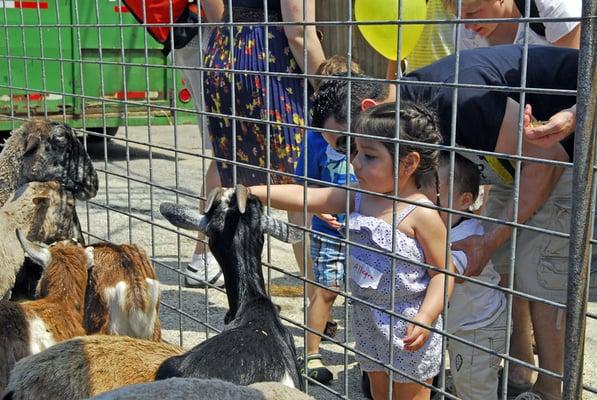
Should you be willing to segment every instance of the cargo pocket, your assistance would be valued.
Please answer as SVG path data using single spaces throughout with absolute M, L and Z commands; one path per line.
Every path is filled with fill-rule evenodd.
M 553 200 L 553 208 L 548 222 L 546 223 L 544 228 L 558 233 L 569 234 L 570 232 L 571 220 L 571 197 L 558 197 Z M 552 256 L 567 257 L 569 249 L 569 238 L 564 238 L 547 234 L 542 235 L 546 239 L 541 247 L 543 256 Z
M 549 256 L 545 256 L 540 259 L 537 271 L 537 280 L 540 286 L 549 290 L 561 290 L 566 288 L 568 276 L 568 257 Z

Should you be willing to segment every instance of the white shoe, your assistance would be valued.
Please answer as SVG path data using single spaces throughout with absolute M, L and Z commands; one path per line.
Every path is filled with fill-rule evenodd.
M 207 253 L 198 256 L 194 255 L 194 260 L 186 266 L 185 286 L 193 288 L 203 288 L 209 286 L 209 285 L 222 288 L 225 287 L 225 281 L 221 270 L 215 258 L 211 253 Z

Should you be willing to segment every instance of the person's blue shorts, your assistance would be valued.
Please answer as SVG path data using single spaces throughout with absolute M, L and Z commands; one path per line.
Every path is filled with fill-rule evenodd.
M 334 240 L 315 234 L 311 234 L 310 252 L 313 263 L 313 271 L 315 281 L 327 287 L 338 287 L 342 288 L 344 286 L 345 268 L 345 244 L 339 241 Z

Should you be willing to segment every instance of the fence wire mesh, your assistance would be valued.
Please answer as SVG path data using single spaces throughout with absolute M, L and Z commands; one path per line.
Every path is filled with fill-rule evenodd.
M 436 398 L 459 398 L 450 380 L 450 369 L 460 364 L 448 358 L 448 345 L 457 345 L 472 358 L 488 355 L 487 362 L 505 376 L 514 365 L 529 367 L 534 373 L 563 381 L 564 399 L 597 398 L 597 376 L 592 333 L 597 329 L 595 307 L 588 294 L 591 266 L 595 196 L 594 172 L 595 164 L 595 2 L 583 0 L 582 16 L 563 18 L 536 17 L 531 14 L 535 2 L 526 1 L 519 17 L 504 19 L 471 14 L 462 1 L 455 2 L 454 16 L 437 16 L 441 1 L 415 2 L 427 7 L 427 18 L 402 18 L 409 5 L 405 0 L 383 4 L 398 11 L 398 20 L 356 21 L 353 1 L 280 0 L 281 10 L 264 0 L 258 17 L 237 6 L 243 2 L 224 0 L 222 21 L 212 20 L 207 9 L 194 39 L 182 48 L 175 48 L 174 27 L 195 26 L 190 23 L 141 23 L 134 19 L 126 5 L 117 0 L 0 1 L 3 38 L 0 43 L 0 130 L 10 131 L 31 118 L 41 117 L 68 124 L 77 130 L 100 175 L 100 191 L 95 198 L 77 206 L 88 240 L 138 244 L 149 252 L 161 282 L 161 323 L 165 339 L 189 349 L 224 329 L 227 295 L 217 281 L 207 282 L 186 268 L 196 247 L 202 252 L 208 240 L 169 226 L 157 211 L 160 203 L 168 200 L 198 208 L 211 188 L 220 183 L 215 165 L 230 178 L 222 179 L 226 186 L 255 179 L 272 189 L 276 183 L 295 181 L 305 189 L 300 196 L 306 205 L 312 187 L 333 187 L 346 189 L 342 199 L 346 216 L 354 211 L 355 193 L 371 202 L 392 200 L 387 219 L 391 227 L 388 247 L 365 245 L 343 224 L 343 238 L 323 233 L 319 236 L 341 247 L 347 261 L 355 249 L 384 257 L 389 264 L 389 282 L 395 282 L 405 261 L 414 262 L 397 251 L 405 227 L 401 225 L 400 212 L 409 204 L 448 212 L 447 225 L 463 216 L 490 226 L 507 226 L 513 231 L 505 262 L 507 277 L 499 284 L 449 271 L 429 260 L 413 261 L 427 273 L 453 276 L 505 295 L 505 325 L 487 341 L 497 347 L 482 345 L 447 330 L 445 326 L 422 324 L 440 337 L 441 358 L 438 381 L 422 381 L 391 362 L 397 350 L 388 342 L 387 353 L 376 355 L 356 344 L 351 325 L 355 307 L 367 307 L 389 321 L 389 336 L 402 321 L 413 322 L 414 315 L 392 306 L 403 293 L 393 286 L 388 305 L 354 295 L 347 276 L 332 287 L 311 273 L 309 238 L 314 232 L 307 208 L 287 214 L 271 207 L 272 199 L 264 202 L 267 213 L 299 226 L 305 232 L 303 244 L 292 247 L 268 237 L 262 260 L 267 287 L 297 345 L 302 367 L 307 367 L 308 335 L 324 337 L 319 350 L 335 379 L 325 386 L 306 373 L 306 391 L 317 398 L 364 399 L 361 389 L 362 374 L 356 358 L 399 381 L 412 380 L 432 389 Z M 448 139 L 441 144 L 422 144 L 402 136 L 401 129 L 386 140 L 394 147 L 391 187 L 382 194 L 349 182 L 333 184 L 307 174 L 312 162 L 309 129 L 350 139 L 338 153 L 346 172 L 353 150 L 363 151 L 362 144 L 376 135 L 351 128 L 354 117 L 348 112 L 346 123 L 316 126 L 311 122 L 313 86 L 325 80 L 348 82 L 346 100 L 348 110 L 358 84 L 379 84 L 400 95 L 411 86 L 450 91 L 454 106 L 449 110 Z M 506 94 L 521 104 L 541 96 L 576 96 L 578 108 L 573 161 L 527 151 L 523 136 L 524 108 L 516 104 L 511 125 L 516 132 L 509 152 L 479 148 L 463 149 L 457 141 L 457 118 L 475 119 L 476 115 L 460 115 L 457 105 L 459 93 L 474 90 Z M 386 77 L 386 61 L 367 44 L 357 26 L 398 26 L 397 42 L 405 46 L 406 29 L 414 24 L 451 30 L 449 52 L 454 52 L 454 80 L 408 82 L 401 75 Z M 518 23 L 523 51 L 520 84 L 510 86 L 460 81 L 465 23 Z M 527 86 L 527 73 L 534 23 L 576 22 L 582 26 L 577 92 L 566 85 Z M 504 196 L 513 201 L 507 220 L 496 214 L 457 210 L 456 151 L 463 156 L 505 160 L 513 179 L 508 189 L 498 185 L 485 188 L 485 197 Z M 516 329 L 512 309 L 524 299 L 539 310 L 549 310 L 566 345 L 563 368 L 547 371 L 532 353 L 525 361 L 507 339 Z M 421 204 L 403 195 L 402 150 L 414 145 L 419 151 L 438 150 L 448 155 L 447 202 L 441 205 Z M 562 169 L 568 186 L 553 199 L 555 209 L 544 226 L 519 220 L 527 194 L 537 188 L 522 186 L 528 164 Z M 520 289 L 515 282 L 520 242 L 541 236 L 546 252 L 541 259 L 543 270 L 551 272 L 549 285 L 568 280 L 567 298 L 546 298 Z M 326 57 L 337 54 L 359 63 L 367 77 L 348 69 L 347 75 L 321 76 L 312 65 L 320 42 Z M 330 316 L 339 326 L 334 338 L 316 329 L 307 311 L 329 296 L 337 297 Z M 164 26 L 169 29 L 172 50 L 167 57 L 147 29 Z M 242 41 L 241 30 L 264 31 L 264 42 Z M 264 107 L 280 101 L 280 95 L 293 98 L 279 114 Z M 449 319 L 447 282 L 442 290 L 444 322 Z M 559 353 L 543 340 L 537 342 L 537 353 Z M 404 103 L 395 102 L 395 125 L 400 125 Z M 269 57 L 290 58 L 292 63 L 282 69 Z M 303 154 L 305 170 L 294 170 L 299 149 Z M 506 398 L 507 379 L 498 388 L 498 398 Z M 289 157 L 290 168 L 277 168 L 279 158 Z M 311 43 L 313 29 L 323 32 L 319 43 Z M 226 109 L 214 95 L 229 98 L 230 108 Z M 550 251 L 564 240 L 565 253 Z M 263 94 L 247 101 L 245 90 Z M 534 315 L 535 337 L 542 324 Z M 451 253 L 448 244 L 442 248 L 446 256 Z M 281 87 L 280 82 L 290 82 L 293 87 Z M 253 148 L 245 145 L 259 137 Z M 394 58 L 403 60 L 400 49 Z

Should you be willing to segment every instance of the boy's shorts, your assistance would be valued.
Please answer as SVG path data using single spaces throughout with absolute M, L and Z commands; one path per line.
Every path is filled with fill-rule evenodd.
M 565 303 L 567 294 L 569 238 L 565 238 L 519 228 L 517 240 L 515 264 L 515 289 L 528 294 L 558 302 Z M 562 233 L 569 234 L 571 222 L 572 169 L 567 169 L 562 175 L 558 183 L 544 203 L 525 224 Z M 499 218 L 507 201 L 512 195 L 512 188 L 500 185 L 495 185 L 490 189 L 485 214 L 489 216 Z M 492 261 L 497 272 L 501 274 L 509 272 L 511 253 L 511 244 L 509 240 L 492 255 Z M 593 254 L 591 266 L 590 294 L 591 302 L 597 298 L 597 281 L 596 277 L 597 269 L 597 246 L 593 246 Z M 484 222 L 485 233 L 492 229 L 493 224 L 489 222 Z
M 315 234 L 311 234 L 310 253 L 313 263 L 314 280 L 319 283 L 327 287 L 338 287 L 342 288 L 344 286 L 345 268 L 345 244 L 339 241 L 334 240 Z
M 457 396 L 464 399 L 477 399 L 498 400 L 498 374 L 501 358 L 482 350 L 473 347 L 450 338 L 448 342 L 448 351 L 450 358 L 450 368 Z M 506 340 L 506 328 L 507 316 L 506 309 L 503 309 L 499 317 L 489 325 L 481 328 L 471 330 L 454 332 L 455 336 L 478 345 L 495 352 L 504 353 Z

